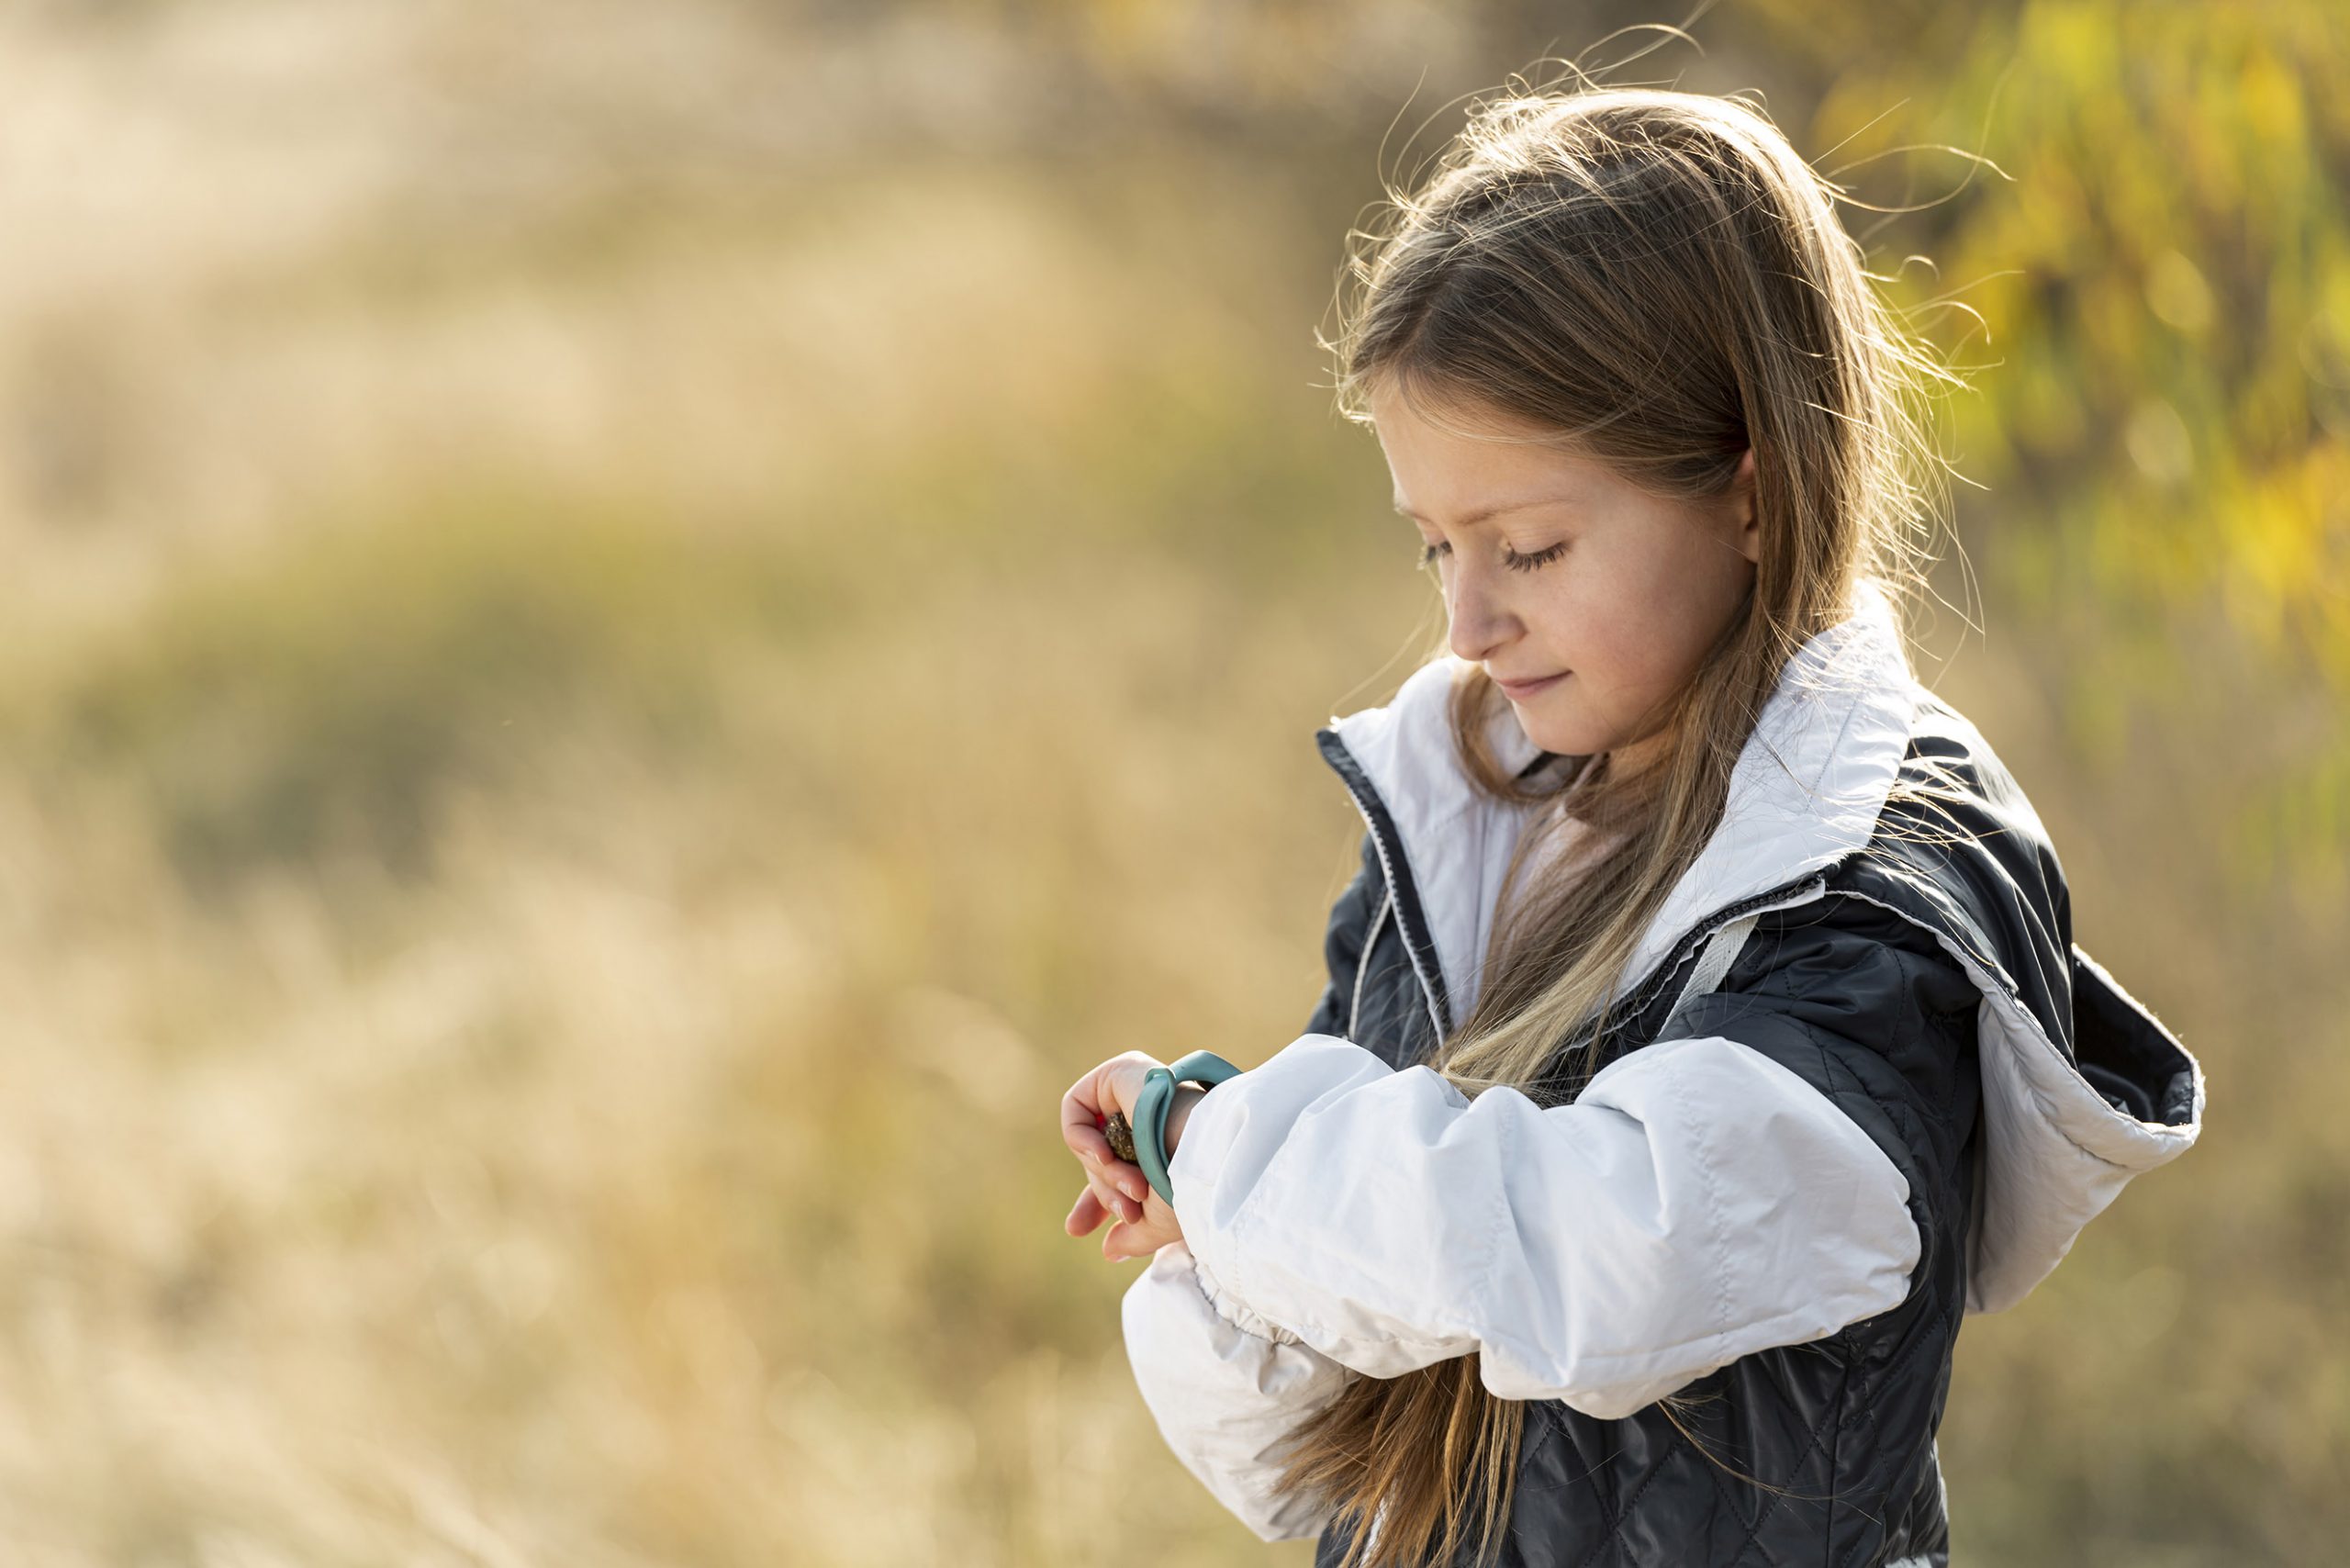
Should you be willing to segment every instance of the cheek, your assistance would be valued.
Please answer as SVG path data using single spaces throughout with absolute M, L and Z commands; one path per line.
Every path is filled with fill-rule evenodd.
M 1688 578 L 1676 578 L 1668 564 L 1644 561 L 1638 569 L 1592 570 L 1543 594 L 1539 603 L 1541 640 L 1558 666 L 1576 672 L 1561 694 L 1592 723 L 1626 722 L 1678 688 L 1708 642 L 1707 631 Z
M 1702 543 L 1688 529 L 1659 527 L 1651 537 L 1652 546 L 1616 564 L 1603 622 L 1621 655 L 1620 663 L 1626 678 L 1651 688 L 1670 687 L 1684 678 L 1711 642 L 1720 622 L 1719 554 L 1705 554 Z
M 1591 572 L 1557 585 L 1547 585 L 1528 620 L 1555 666 L 1573 670 L 1588 693 L 1641 679 L 1643 666 L 1653 657 L 1653 624 L 1636 596 L 1627 593 L 1609 577 Z
M 1577 651 L 1606 641 L 1612 633 L 1611 624 L 1616 613 L 1616 600 L 1602 584 L 1595 582 L 1589 575 L 1555 577 L 1544 581 L 1540 573 L 1521 598 L 1520 615 L 1546 646 L 1564 658 L 1571 668 Z

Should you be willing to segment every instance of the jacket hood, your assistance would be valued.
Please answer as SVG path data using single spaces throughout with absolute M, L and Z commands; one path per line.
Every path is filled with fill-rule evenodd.
M 1985 1139 L 1969 1238 L 1968 1312 L 2002 1310 L 2027 1295 L 2131 1178 L 2183 1154 L 2199 1135 L 2206 1093 L 2202 1066 L 2177 1037 L 2073 940 L 2061 869 L 2039 818 L 1977 731 L 1914 679 L 1890 599 L 1872 585 L 1852 617 L 1807 640 L 1790 659 L 1735 764 L 1721 822 L 1641 937 L 1623 981 L 1627 996 L 1731 913 L 1784 907 L 1828 896 L 1830 876 L 1869 847 L 1905 766 L 1968 790 L 1988 831 L 1951 856 L 1913 861 L 1910 879 L 1883 879 L 1868 894 L 1930 931 L 1976 983 Z M 1315 738 L 1364 816 L 1393 900 L 1393 911 L 1439 1037 L 1473 1007 L 1503 878 L 1519 837 L 1543 808 L 1493 801 L 1472 787 L 1451 742 L 1449 693 L 1477 666 L 1447 652 L 1416 668 L 1387 703 L 1331 719 Z M 1489 721 L 1487 737 L 1505 768 L 1521 773 L 1554 766 L 1505 707 Z

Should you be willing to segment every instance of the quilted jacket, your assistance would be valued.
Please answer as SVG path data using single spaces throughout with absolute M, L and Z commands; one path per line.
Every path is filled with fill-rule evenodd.
M 1477 1351 L 1484 1386 L 1528 1406 L 1501 1563 L 1510 1568 L 1742 1564 L 1947 1565 L 1949 1506 L 1935 1445 L 1962 1316 L 2019 1303 L 2132 1177 L 2180 1155 L 2199 1136 L 2206 1093 L 2200 1062 L 2076 943 L 2060 862 L 2031 805 L 1974 725 L 1913 679 L 1889 602 L 1872 589 L 1855 616 L 1811 639 L 1790 661 L 1737 762 L 1721 823 L 1645 934 L 1627 974 L 1623 1005 L 1581 1091 L 1463 1094 L 1419 1062 L 1474 1002 L 1501 875 L 1533 812 L 1472 792 L 1447 733 L 1447 692 L 1469 666 L 1448 653 L 1419 667 L 1389 703 L 1330 721 L 1315 740 L 1365 819 L 1362 868 L 1329 914 L 1326 988 L 1302 1036 L 1204 1096 L 1169 1163 L 1181 1239 L 1161 1249 L 1125 1294 L 1122 1324 L 1139 1391 L 1178 1458 L 1245 1525 L 1266 1540 L 1318 1536 L 1316 1568 L 1337 1563 L 1348 1540 L 1319 1500 L 1269 1495 L 1284 1434 L 1346 1384 Z M 1505 711 L 1490 738 L 1520 773 L 1574 763 L 1538 750 Z M 1714 1458 L 1699 1452 L 1655 1403 L 1674 1392 L 1698 1401 L 1682 1418 Z M 1944 800 L 1887 801 L 1897 775 L 1935 783 Z

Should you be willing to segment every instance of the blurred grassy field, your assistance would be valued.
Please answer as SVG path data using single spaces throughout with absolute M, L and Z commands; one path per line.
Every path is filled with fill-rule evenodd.
M 1323 916 L 1352 868 L 1359 820 L 1309 739 L 1325 717 L 1382 699 L 1440 626 L 1370 438 L 1334 420 L 1316 347 L 1344 228 L 1376 194 L 1380 134 L 1433 62 L 1411 114 L 1619 17 L 1090 8 L 814 16 L 604 3 L 583 6 L 45 6 L 2 21 L 0 378 L 0 1556 L 24 1564 L 1066 1564 L 1310 1562 L 1248 1537 L 1166 1454 L 1123 1361 L 1114 1268 L 1058 1229 L 1077 1182 L 1053 1126 L 1066 1082 L 1114 1049 L 1270 1055 L 1318 999 Z M 2231 71 L 2195 125 L 2244 209 L 2160 230 L 2120 308 L 2157 344 L 2097 336 L 2117 288 L 2087 155 L 2129 142 L 2111 108 L 2067 119 L 2016 67 L 2094 79 L 2109 6 L 1999 11 L 1920 107 L 2040 140 L 1973 205 L 1925 216 L 1945 292 L 1986 271 L 1983 391 L 1961 414 L 1960 537 L 1921 673 L 1985 728 L 2046 817 L 2073 882 L 2077 935 L 2202 1055 L 2213 1086 L 2204 1144 L 2133 1188 L 2027 1305 L 1966 1327 L 1942 1442 L 1961 1552 L 1977 1563 L 2328 1562 L 2350 1527 L 2350 1117 L 2338 675 L 2350 348 L 2336 174 L 2349 140 L 2304 7 L 2255 26 L 2210 8 L 2175 43 Z M 1955 57 L 1886 19 L 1841 48 L 1757 4 L 1671 68 L 1705 91 L 1764 80 L 1804 151 L 1894 147 L 1922 126 L 1870 119 Z M 2246 276 L 2274 324 L 2253 348 L 2219 343 Z

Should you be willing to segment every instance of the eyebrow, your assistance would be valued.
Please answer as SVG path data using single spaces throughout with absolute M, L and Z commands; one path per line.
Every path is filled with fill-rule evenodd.
M 1563 504 L 1579 498 L 1572 496 L 1560 496 L 1516 502 L 1505 503 L 1472 511 L 1459 519 L 1458 526 L 1466 527 L 1485 521 L 1494 517 L 1539 507 Z M 1428 521 L 1404 506 L 1400 498 L 1391 499 L 1393 509 L 1399 515 L 1424 522 Z

